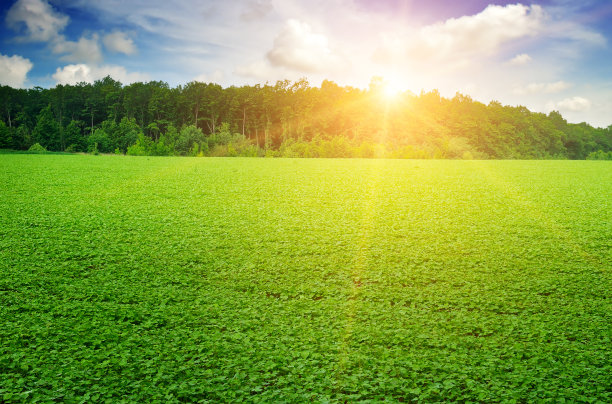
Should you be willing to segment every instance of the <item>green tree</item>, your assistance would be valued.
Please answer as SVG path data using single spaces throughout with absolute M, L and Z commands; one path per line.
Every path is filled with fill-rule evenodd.
M 72 151 L 85 151 L 86 147 L 86 139 L 82 133 L 82 127 L 83 123 L 80 121 L 71 120 L 68 126 L 64 130 L 65 144 L 69 145 L 66 147 Z
M 116 135 L 115 142 L 114 146 L 118 148 L 123 152 L 126 152 L 128 147 L 136 142 L 138 138 L 142 131 L 134 118 L 130 119 L 126 117 L 123 117 L 120 122 L 116 131 Z
M 33 139 L 35 143 L 39 143 L 48 150 L 55 151 L 63 150 L 60 138 L 60 129 L 57 121 L 53 115 L 50 104 L 37 115 L 37 122 L 33 132 Z
M 176 151 L 184 155 L 191 153 L 195 146 L 199 151 L 199 144 L 205 141 L 205 138 L 201 130 L 194 125 L 190 125 L 182 128 L 181 130 L 175 146 Z M 197 149 L 196 152 L 197 155 Z
M 90 152 L 98 151 L 101 153 L 110 153 L 114 151 L 113 144 L 111 139 L 107 133 L 102 129 L 96 129 L 87 139 L 87 151 Z
M 9 128 L 13 127 L 15 104 L 14 99 L 16 95 L 17 91 L 8 86 L 0 86 L 0 108 L 6 120 L 6 124 Z
M 8 149 L 13 147 L 13 141 L 11 128 L 7 127 L 4 121 L 0 120 L 0 149 Z
M 127 148 L 126 154 L 135 156 L 154 155 L 155 145 L 153 141 L 142 133 L 140 133 L 135 143 Z
M 204 98 L 205 94 L 206 84 L 197 81 L 193 81 L 188 83 L 183 90 L 183 94 L 186 105 L 190 113 L 193 124 L 194 127 L 198 127 L 201 115 L 201 111 L 204 104 L 205 103 Z

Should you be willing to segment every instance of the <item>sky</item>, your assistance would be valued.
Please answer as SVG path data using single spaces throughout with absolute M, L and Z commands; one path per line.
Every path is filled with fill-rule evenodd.
M 444 97 L 452 97 L 458 92 L 485 103 L 495 100 L 508 105 L 522 105 L 539 112 L 559 111 L 570 122 L 587 122 L 595 126 L 606 127 L 612 124 L 612 0 L 536 0 L 530 1 L 458 0 L 175 0 L 8 0 L 0 4 L 0 84 L 24 88 L 93 81 L 109 75 L 125 84 L 138 81 L 160 80 L 176 86 L 195 80 L 236 86 L 305 78 L 315 87 L 326 79 L 341 84 L 366 89 L 373 77 L 381 77 L 392 87 L 417 94 L 437 88 Z

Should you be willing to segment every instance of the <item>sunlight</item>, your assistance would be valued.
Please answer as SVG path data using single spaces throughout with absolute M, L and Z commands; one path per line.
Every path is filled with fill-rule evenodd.
M 407 86 L 403 81 L 396 78 L 392 76 L 386 76 L 383 83 L 382 94 L 385 98 L 389 100 L 397 98 L 400 94 L 406 91 Z
M 394 85 L 391 83 L 387 83 L 385 86 L 383 93 L 385 98 L 390 99 L 397 97 L 401 92 L 402 90 L 398 87 Z

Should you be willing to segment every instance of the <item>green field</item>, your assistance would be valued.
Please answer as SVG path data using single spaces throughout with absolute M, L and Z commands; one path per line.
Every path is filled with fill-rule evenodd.
M 600 161 L 455 161 L 303 159 L 235 159 L 62 155 L 0 155 L 0 401 L 237 401 L 286 402 L 431 401 L 612 402 L 612 163 Z

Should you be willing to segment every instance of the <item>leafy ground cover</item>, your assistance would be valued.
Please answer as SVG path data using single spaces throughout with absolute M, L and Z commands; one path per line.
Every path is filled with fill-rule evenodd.
M 250 402 L 361 401 L 496 401 L 612 402 L 612 275 L 612 165 L 604 161 L 450 161 L 271 159 L 212 159 L 69 155 L 30 155 L 0 154 L 0 401 L 246 401 Z

